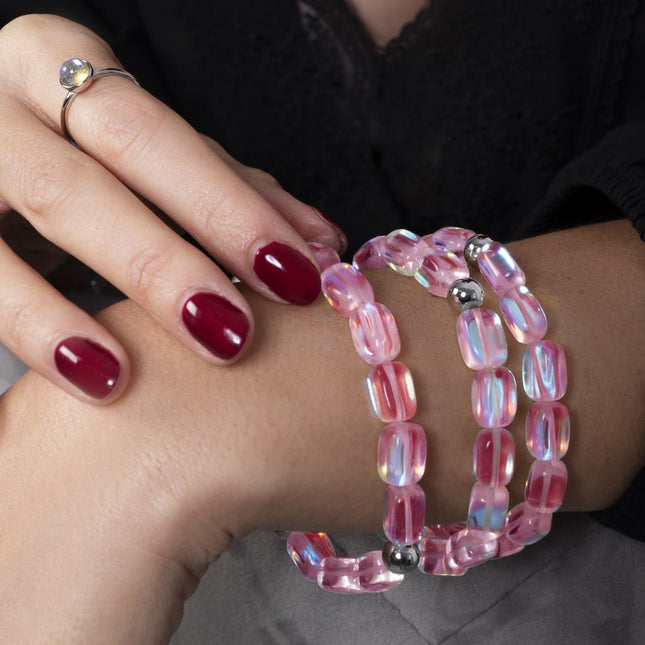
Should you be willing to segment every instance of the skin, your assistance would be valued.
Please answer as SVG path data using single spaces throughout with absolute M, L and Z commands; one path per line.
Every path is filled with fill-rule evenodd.
M 50 643 L 166 643 L 180 620 L 183 602 L 207 567 L 226 549 L 230 539 L 260 528 L 359 531 L 376 529 L 380 525 L 383 487 L 374 467 L 374 444 L 382 424 L 370 414 L 363 382 L 368 369 L 353 351 L 345 320 L 321 301 L 308 308 L 283 307 L 247 292 L 257 320 L 257 341 L 244 360 L 226 369 L 201 361 L 132 302 L 123 302 L 100 315 L 100 320 L 134 357 L 131 387 L 113 406 L 87 407 L 31 371 L 0 399 L 0 527 L 0 569 L 2 573 L 0 630 L 9 642 Z M 550 318 L 549 337 L 566 347 L 570 385 L 564 401 L 572 412 L 572 445 L 565 459 L 570 475 L 565 510 L 584 511 L 605 507 L 616 499 L 645 461 L 643 338 L 645 301 L 624 288 L 645 281 L 645 257 L 641 242 L 627 221 L 618 221 L 542 236 L 509 246 Z M 412 280 L 384 270 L 370 272 L 377 300 L 386 303 L 397 317 L 404 345 L 400 358 L 412 370 L 419 399 L 417 419 L 427 430 L 430 463 L 422 483 L 428 497 L 427 522 L 462 518 L 472 481 L 470 454 L 475 427 L 468 402 L 472 375 L 459 358 L 454 335 L 455 313 L 441 300 L 429 296 Z M 519 454 L 511 490 L 512 502 L 519 502 L 530 458 L 523 445 L 524 404 L 512 429 Z M 513 341 L 509 365 L 516 374 L 521 351 Z
M 186 121 L 134 83 L 109 75 L 78 94 L 68 109 L 68 126 L 80 150 L 61 137 L 60 112 L 65 93 L 58 82 L 58 65 L 78 51 L 98 69 L 122 67 L 107 44 L 86 28 L 53 15 L 26 15 L 13 20 L 0 30 L 0 147 L 0 274 L 4 277 L 0 290 L 0 307 L 6 314 L 0 321 L 0 340 L 26 363 L 69 393 L 88 403 L 109 404 L 126 390 L 130 372 L 129 354 L 111 331 L 68 301 L 38 274 L 38 268 L 46 272 L 62 251 L 80 259 L 141 306 L 181 342 L 210 363 L 223 364 L 239 358 L 253 337 L 253 315 L 247 301 L 213 260 L 178 235 L 181 230 L 189 233 L 224 267 L 253 290 L 272 300 L 283 301 L 253 271 L 257 250 L 278 241 L 310 261 L 314 284 L 316 278 L 315 259 L 306 242 L 316 241 L 340 250 L 346 245 L 343 233 L 316 210 L 283 191 L 272 176 L 234 161 L 219 145 L 195 131 Z M 201 291 L 221 297 L 248 319 L 248 334 L 234 356 L 212 353 L 192 335 L 181 319 L 185 301 Z M 122 367 L 117 385 L 105 398 L 97 400 L 75 388 L 56 368 L 54 357 L 57 345 L 69 336 L 87 339 L 109 351 Z M 32 227 L 40 237 L 36 243 L 24 233 Z M 59 254 L 45 251 L 44 239 L 59 249 Z M 33 249 L 39 249 L 42 263 L 33 261 Z M 28 226 L 15 225 L 18 214 Z
M 398 36 L 405 25 L 412 21 L 421 9 L 430 3 L 426 0 L 398 0 L 394 2 L 387 0 L 345 0 L 353 9 L 370 37 L 378 48 L 385 48 L 390 41 Z

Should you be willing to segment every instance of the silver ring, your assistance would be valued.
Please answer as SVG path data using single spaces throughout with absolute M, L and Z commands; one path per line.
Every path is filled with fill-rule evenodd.
M 67 113 L 69 106 L 74 98 L 78 93 L 87 89 L 96 78 L 103 76 L 119 76 L 127 79 L 139 85 L 135 77 L 126 71 L 114 68 L 106 68 L 99 70 L 94 70 L 90 62 L 80 58 L 71 58 L 66 60 L 61 64 L 59 72 L 59 81 L 62 87 L 68 90 L 62 105 L 60 119 L 62 132 L 66 139 L 75 146 L 79 147 L 69 132 L 67 125 Z

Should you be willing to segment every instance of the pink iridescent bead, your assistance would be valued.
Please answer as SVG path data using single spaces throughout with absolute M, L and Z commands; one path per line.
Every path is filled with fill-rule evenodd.
M 529 452 L 537 459 L 546 460 L 560 459 L 568 450 L 570 434 L 570 419 L 568 409 L 562 403 L 556 402 L 535 403 L 529 410 L 526 420 L 526 441 Z
M 299 569 L 303 576 L 310 580 L 316 580 L 318 572 L 324 559 L 335 554 L 335 550 L 327 534 L 323 533 L 291 532 L 288 537 L 286 545 L 289 554 L 292 560 Z
M 374 302 L 374 293 L 370 281 L 351 265 L 346 263 L 340 263 L 331 266 L 322 272 L 321 277 L 322 292 L 330 305 L 338 312 L 347 317 L 359 306 L 367 302 Z
M 340 262 L 340 258 L 337 252 L 331 248 L 318 243 L 312 242 L 309 245 L 319 265 L 321 272 L 333 265 Z
M 421 539 L 418 544 L 419 556 L 419 561 L 418 568 L 426 574 L 446 576 L 460 576 L 465 574 L 466 569 L 450 568 L 447 563 L 446 558 L 446 546 L 450 537 L 465 528 L 465 524 L 458 524 L 453 524 L 424 527 Z
M 524 545 L 512 542 L 508 537 L 504 531 L 498 538 L 498 550 L 496 558 L 502 558 L 510 556 L 515 554 L 523 550 Z
M 541 340 L 547 332 L 547 321 L 545 313 L 537 299 L 524 285 L 509 291 L 500 301 L 500 308 L 503 319 L 509 330 L 518 342 L 528 344 Z
M 385 236 L 378 236 L 363 244 L 353 256 L 353 265 L 358 269 L 371 269 L 387 267 L 387 260 L 384 254 L 383 247 Z
M 465 260 L 454 253 L 450 251 L 434 251 L 425 254 L 414 276 L 417 281 L 433 295 L 446 298 L 449 288 L 456 280 L 470 277 L 470 272 Z
M 509 491 L 504 487 L 490 488 L 479 482 L 472 487 L 468 511 L 467 524 L 468 528 L 494 532 L 500 532 L 504 527 L 509 501 Z
M 538 541 L 548 534 L 551 528 L 552 522 L 552 516 L 551 512 L 541 513 L 524 502 L 514 507 L 508 514 L 504 534 L 508 540 L 516 544 L 522 545 L 529 545 Z
M 448 566 L 458 570 L 478 565 L 492 558 L 496 557 L 498 550 L 498 542 L 495 534 L 477 529 L 467 528 L 450 537 L 446 546 L 446 554 Z
M 500 317 L 493 311 L 486 309 L 470 309 L 461 313 L 457 320 L 457 337 L 461 354 L 465 363 L 470 369 L 479 370 L 489 367 L 498 367 L 507 361 L 507 344 Z
M 478 371 L 473 380 L 471 390 L 471 399 L 473 414 L 478 424 L 485 428 L 505 427 L 511 424 L 517 411 L 517 389 L 514 375 L 506 367 L 497 367 Z
M 530 468 L 526 483 L 525 496 L 526 503 L 531 507 L 541 513 L 553 513 L 560 507 L 565 496 L 568 476 L 566 467 L 562 461 L 558 460 L 545 461 L 539 460 L 533 462 Z
M 427 244 L 420 237 L 413 233 L 404 229 L 398 229 L 388 234 L 382 244 L 383 252 L 389 266 L 396 271 L 402 274 L 410 276 L 415 274 L 424 255 L 428 248 Z
M 377 457 L 378 474 L 385 483 L 397 486 L 404 486 L 417 483 L 425 472 L 427 444 L 424 429 L 416 423 L 404 422 L 396 422 L 388 425 L 382 430 L 378 440 Z
M 503 428 L 482 429 L 476 437 L 473 448 L 473 469 L 478 480 L 486 486 L 494 488 L 508 484 L 512 477 L 514 468 L 515 448 L 513 437 L 509 431 Z
M 398 328 L 394 317 L 390 311 L 385 305 L 378 303 L 364 303 L 355 309 L 350 316 L 350 330 L 352 339 L 357 352 L 362 359 L 369 364 L 374 365 L 394 360 L 400 352 L 400 338 Z
M 426 243 L 428 248 L 426 252 L 443 251 L 447 250 L 443 242 L 434 239 L 433 234 L 429 234 L 421 237 L 422 241 Z
M 429 246 L 436 248 L 441 248 L 454 253 L 462 257 L 467 240 L 476 235 L 475 232 L 471 230 L 459 227 L 443 227 L 432 234 L 423 238 L 425 240 L 430 237 Z
M 397 362 L 378 364 L 369 371 L 367 382 L 370 399 L 374 412 L 382 422 L 388 423 L 394 421 L 405 421 L 411 418 L 416 414 L 417 406 L 415 389 L 410 371 L 403 363 Z
M 404 580 L 404 575 L 394 573 L 387 568 L 383 561 L 381 551 L 371 551 L 358 558 L 358 580 L 361 591 L 369 593 L 374 593 L 386 591 L 399 585 Z
M 506 247 L 497 242 L 493 242 L 478 254 L 478 265 L 482 274 L 495 293 L 499 296 L 503 296 L 512 289 L 525 284 L 525 275 L 516 262 Z
M 385 495 L 383 529 L 386 536 L 394 545 L 403 546 L 416 543 L 420 539 L 423 528 L 425 509 L 425 495 L 418 483 L 407 486 L 387 486 Z
M 567 387 L 567 377 L 566 360 L 563 348 L 556 342 L 544 340 L 528 346 L 523 356 L 522 369 L 523 385 L 527 396 L 535 401 L 554 401 L 563 397 Z
M 329 556 L 322 561 L 320 569 L 317 576 L 317 582 L 323 590 L 339 593 L 352 594 L 361 592 L 358 570 L 358 558 L 346 557 Z

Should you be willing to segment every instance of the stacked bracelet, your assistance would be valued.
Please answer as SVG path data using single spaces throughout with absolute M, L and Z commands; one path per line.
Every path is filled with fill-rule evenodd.
M 542 538 L 551 528 L 551 514 L 560 506 L 566 486 L 567 469 L 560 460 L 569 445 L 569 417 L 566 407 L 558 402 L 566 388 L 566 364 L 561 346 L 545 340 L 546 318 L 536 298 L 526 289 L 524 276 L 505 246 L 465 229 L 449 227 L 422 238 L 402 229 L 367 242 L 354 257 L 354 265 L 334 263 L 335 258 L 322 248 L 314 249 L 321 265 L 323 293 L 333 308 L 349 318 L 353 341 L 360 356 L 372 366 L 367 381 L 373 410 L 386 425 L 378 441 L 378 471 L 386 486 L 383 529 L 388 540 L 382 552 L 371 552 L 357 558 L 337 557 L 327 534 L 291 533 L 286 546 L 301 572 L 327 590 L 348 593 L 383 591 L 399 584 L 406 572 L 418 566 L 423 572 L 436 575 L 463 575 L 467 569 L 492 558 L 509 555 Z M 405 365 L 395 361 L 401 347 L 394 317 L 384 305 L 375 302 L 372 287 L 358 269 L 387 266 L 403 274 L 412 276 L 433 295 L 445 297 L 460 311 L 457 323 L 457 337 L 464 363 L 475 372 L 471 395 L 474 416 L 481 428 L 474 441 L 473 467 L 477 480 L 472 489 L 466 522 L 424 527 L 425 497 L 418 483 L 425 469 L 426 445 L 424 429 L 410 421 L 417 409 L 411 374 Z M 512 423 L 517 407 L 516 379 L 506 367 L 507 347 L 500 318 L 494 311 L 481 308 L 485 293 L 478 282 L 470 278 L 467 261 L 477 264 L 488 285 L 501 297 L 500 307 L 504 321 L 516 340 L 527 345 L 523 360 L 523 389 L 534 402 L 526 419 L 526 443 L 535 460 L 530 469 L 525 488 L 525 501 L 508 512 L 509 493 L 505 487 L 513 475 L 514 439 L 506 428 Z

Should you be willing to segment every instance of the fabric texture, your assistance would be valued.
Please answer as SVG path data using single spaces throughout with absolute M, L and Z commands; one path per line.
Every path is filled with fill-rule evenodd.
M 611 218 L 628 217 L 645 240 L 645 9 L 641 0 L 521 0 L 434 0 L 383 50 L 376 48 L 355 14 L 340 0 L 217 1 L 187 0 L 22 0 L 0 0 L 0 25 L 20 13 L 51 12 L 75 19 L 95 30 L 112 45 L 123 64 L 148 89 L 182 113 L 194 126 L 216 139 L 237 159 L 272 173 L 288 191 L 323 210 L 349 233 L 351 251 L 368 237 L 402 226 L 425 233 L 448 223 L 471 227 L 504 241 Z M 284 545 L 274 534 L 257 534 L 235 544 L 212 569 L 187 607 L 187 618 L 172 643 L 498 643 L 642 643 L 645 639 L 645 549 L 644 540 L 645 476 L 643 472 L 620 502 L 595 518 L 625 534 L 604 527 L 584 516 L 559 517 L 549 538 L 517 556 L 471 571 L 462 581 L 413 576 L 400 588 L 380 597 L 340 598 L 323 594 L 285 562 Z M 374 537 L 360 536 L 345 541 L 349 552 L 363 552 Z M 11 361 L 0 357 L 0 365 L 13 370 Z

